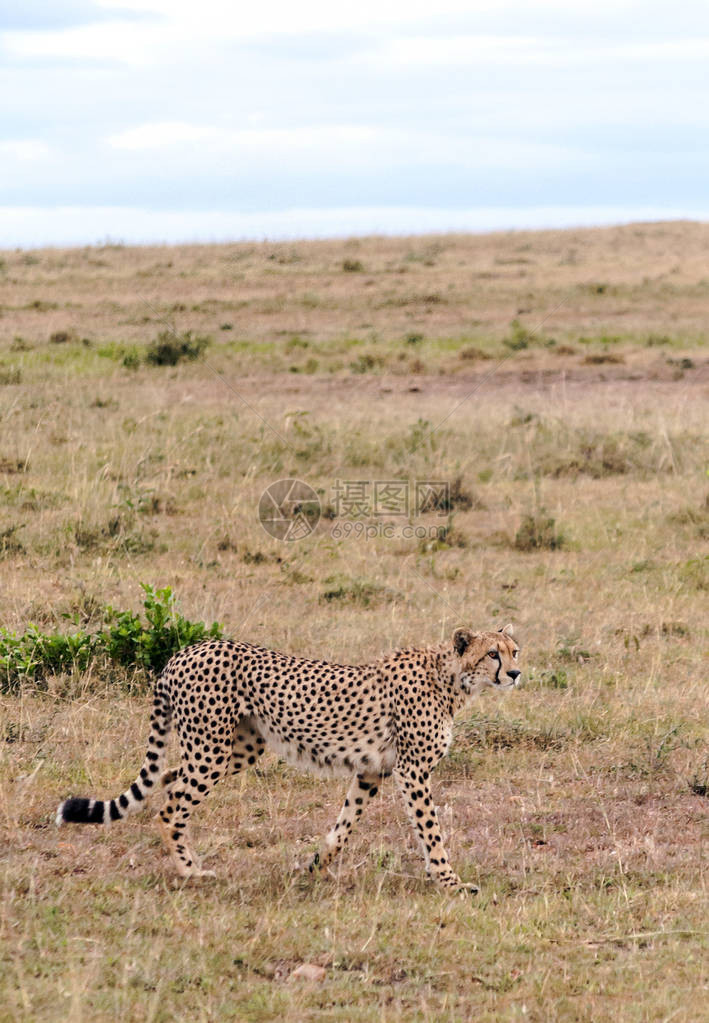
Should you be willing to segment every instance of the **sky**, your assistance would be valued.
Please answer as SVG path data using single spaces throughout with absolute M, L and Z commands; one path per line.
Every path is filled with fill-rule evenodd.
M 230 0 L 0 0 L 0 247 L 127 242 L 222 241 L 581 225 L 682 218 L 709 220 L 709 5 L 704 1 L 548 0 L 360 0 L 350 3 L 316 0 L 262 0 L 248 5 Z

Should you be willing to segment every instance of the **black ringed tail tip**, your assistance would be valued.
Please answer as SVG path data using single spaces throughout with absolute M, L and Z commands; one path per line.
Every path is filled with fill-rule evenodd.
M 81 823 L 102 824 L 104 820 L 104 803 L 93 799 L 73 797 L 60 804 L 56 817 L 56 824 L 60 826 L 65 823 Z
M 61 826 L 66 823 L 89 824 L 108 824 L 116 821 L 143 808 L 147 797 L 153 788 L 163 765 L 166 753 L 164 737 L 169 733 L 172 713 L 169 700 L 162 690 L 162 683 L 158 680 L 154 707 L 151 716 L 151 726 L 146 757 L 138 776 L 125 791 L 111 799 L 101 800 L 83 797 L 71 797 L 60 804 L 55 815 L 56 826 Z M 178 777 L 179 772 L 174 770 L 165 774 L 172 781 Z M 157 746 L 157 752 L 150 747 Z

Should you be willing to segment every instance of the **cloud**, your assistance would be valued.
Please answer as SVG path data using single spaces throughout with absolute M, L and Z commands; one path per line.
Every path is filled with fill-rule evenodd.
M 262 0 L 257 4 L 236 4 L 228 0 L 124 0 L 119 4 L 69 0 L 55 4 L 26 0 L 4 25 L 8 53 L 24 58 L 115 59 L 130 64 L 145 62 L 148 51 L 156 62 L 167 63 L 205 45 L 253 46 L 288 59 L 327 59 L 368 48 L 401 64 L 417 58 L 426 64 L 467 59 L 512 60 L 516 54 L 526 60 L 543 59 L 543 51 L 551 40 L 558 56 L 571 60 L 577 47 L 592 53 L 599 41 L 623 54 L 622 45 L 628 43 L 630 54 L 649 39 L 665 54 L 676 39 L 680 52 L 709 28 L 709 13 L 699 0 L 687 0 L 680 12 L 654 0 L 597 0 L 569 5 L 558 0 L 538 0 L 532 7 L 516 0 L 439 0 L 433 15 L 429 0 L 358 0 L 358 4 L 334 4 L 329 0 Z M 541 55 L 535 56 L 534 44 L 545 40 Z
M 4 32 L 3 45 L 10 59 L 22 61 L 53 58 L 57 60 L 86 62 L 90 65 L 100 61 L 113 61 L 127 65 L 148 65 L 162 53 L 167 54 L 171 45 L 185 43 L 184 35 L 176 25 L 154 23 L 137 26 L 132 21 L 118 20 L 114 17 L 98 23 L 81 24 L 56 30 Z
M 576 67 L 580 65 L 629 61 L 645 63 L 649 61 L 679 62 L 687 60 L 706 60 L 709 56 L 709 38 L 682 37 L 673 39 L 618 42 L 600 38 L 583 39 L 570 46 L 566 36 L 491 35 L 475 34 L 440 35 L 436 37 L 410 35 L 383 41 L 380 45 L 356 56 L 364 63 L 375 63 L 393 70 L 432 67 L 442 68 L 469 67 L 472 63 L 499 68 L 509 66 L 538 65 L 548 69 L 555 67 Z
M 455 139 L 430 131 L 405 131 L 384 127 L 342 123 L 309 124 L 293 128 L 250 128 L 237 131 L 224 130 L 215 125 L 200 125 L 177 121 L 142 124 L 108 137 L 107 143 L 115 149 L 136 150 L 158 150 L 167 147 L 187 147 L 200 158 L 204 152 L 233 152 L 246 151 L 280 158 L 315 155 L 326 151 L 353 159 L 362 154 L 365 159 L 377 153 L 393 159 L 428 163 L 432 160 L 470 161 L 491 166 L 553 162 L 571 155 L 569 149 L 558 145 L 465 135 Z
M 358 31 L 375 32 L 427 21 L 431 16 L 430 0 L 359 0 L 356 4 L 334 3 L 330 0 L 301 0 L 296 5 L 288 0 L 262 0 L 257 4 L 235 4 L 230 0 L 203 0 L 198 6 L 191 0 L 126 0 L 126 7 L 137 11 L 157 13 L 202 35 L 206 26 L 218 25 L 220 38 L 236 40 L 277 33 L 302 37 L 310 34 Z M 437 0 L 436 17 L 441 19 L 494 10 L 497 5 L 491 0 Z
M 709 11 L 692 0 L 674 10 L 654 0 L 582 0 L 577 4 L 540 1 L 531 8 L 519 0 L 441 0 L 433 14 L 429 0 L 366 0 L 354 5 L 306 0 L 297 5 L 271 0 L 247 7 L 220 0 L 116 0 L 106 3 L 60 2 L 43 17 L 38 0 L 33 0 L 27 20 L 0 35 L 4 144 L 0 166 L 3 202 L 27 208 L 88 207 L 111 224 L 115 207 L 153 211 L 143 221 L 158 230 L 164 216 L 192 231 L 193 216 L 232 218 L 280 210 L 285 225 L 292 210 L 393 209 L 500 209 L 579 208 L 702 208 L 709 169 L 709 82 L 706 75 Z
M 89 0 L 52 0 L 51 4 L 43 0 L 22 0 L 22 3 L 14 3 L 5 6 L 2 13 L 2 27 L 5 32 L 12 30 L 53 30 L 120 18 L 134 21 L 143 19 L 146 15 L 144 11 L 138 8 L 132 10 L 116 5 L 94 3 Z
M 49 145 L 41 139 L 16 139 L 0 141 L 0 157 L 17 161 L 21 163 L 46 160 L 49 156 L 51 151 Z
M 142 124 L 108 137 L 106 141 L 112 148 L 131 150 L 158 149 L 188 143 L 202 142 L 206 140 L 217 141 L 222 137 L 218 129 L 208 126 L 200 126 L 177 121 Z

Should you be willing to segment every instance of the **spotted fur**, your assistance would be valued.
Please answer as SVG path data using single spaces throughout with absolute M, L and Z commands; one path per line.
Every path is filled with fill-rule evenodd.
M 468 629 L 457 629 L 450 642 L 435 647 L 402 650 L 369 665 L 347 666 L 289 656 L 249 644 L 229 641 L 208 641 L 181 651 L 171 659 L 156 684 L 147 754 L 139 775 L 126 791 L 109 801 L 72 797 L 58 807 L 57 823 L 109 823 L 139 809 L 156 788 L 163 792 L 166 801 L 158 816 L 162 835 L 181 877 L 206 875 L 190 846 L 187 829 L 191 813 L 224 775 L 254 764 L 268 746 L 290 763 L 319 772 L 352 777 L 342 810 L 309 869 L 324 868 L 340 851 L 369 801 L 377 794 L 382 776 L 394 775 L 425 856 L 428 873 L 442 888 L 466 890 L 448 862 L 431 794 L 430 774 L 450 746 L 454 713 L 485 688 L 511 688 L 519 683 L 518 650 L 511 625 L 498 632 L 475 633 Z M 174 720 L 181 756 L 180 767 L 164 772 L 167 736 Z

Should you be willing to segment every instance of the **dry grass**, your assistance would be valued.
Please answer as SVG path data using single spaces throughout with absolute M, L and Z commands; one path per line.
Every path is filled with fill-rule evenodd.
M 198 843 L 220 881 L 186 886 L 174 881 L 147 815 L 108 830 L 52 828 L 53 808 L 69 792 L 112 795 L 133 777 L 143 754 L 149 703 L 92 669 L 83 677 L 59 677 L 0 701 L 1 1020 L 551 1020 L 696 1021 L 707 1017 L 707 588 L 707 252 L 709 229 L 695 225 L 648 225 L 613 230 L 288 245 L 86 250 L 4 254 L 0 338 L 0 621 L 8 628 L 67 628 L 66 614 L 89 623 L 103 604 L 139 608 L 141 581 L 174 587 L 188 618 L 220 619 L 232 635 L 290 651 L 341 660 L 366 660 L 397 645 L 438 640 L 460 623 L 517 622 L 524 645 L 525 688 L 499 702 L 489 697 L 459 724 L 456 744 L 434 780 L 451 859 L 483 893 L 471 904 L 452 903 L 430 889 L 392 785 L 387 783 L 331 878 L 315 882 L 296 869 L 337 814 L 343 786 L 299 775 L 275 761 L 217 789 L 199 816 Z M 333 537 L 330 517 L 307 539 L 288 545 L 268 537 L 256 519 L 259 495 L 270 482 L 290 474 L 307 479 L 333 514 L 335 480 L 457 480 L 451 517 L 428 513 L 413 524 L 449 527 L 443 542 L 399 535 L 403 520 L 390 517 L 396 536 Z M 162 316 L 212 341 L 204 361 L 150 367 L 144 354 L 163 328 Z M 321 984 L 287 979 L 303 961 L 326 968 Z M 536 324 L 563 298 L 565 303 L 530 341 L 512 321 Z

